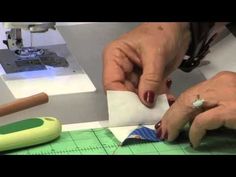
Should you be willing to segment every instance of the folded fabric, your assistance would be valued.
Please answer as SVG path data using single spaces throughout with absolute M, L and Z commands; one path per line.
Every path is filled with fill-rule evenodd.
M 165 94 L 158 96 L 158 97 L 155 104 L 153 108 L 149 108 L 142 104 L 139 98 L 135 93 L 128 91 L 107 91 L 108 110 L 109 118 L 109 127 L 133 126 L 142 125 L 151 125 L 157 123 L 162 117 L 169 107 L 167 99 Z
M 135 126 L 117 127 L 110 127 L 109 129 L 120 143 L 120 145 L 124 145 L 140 143 L 147 142 L 157 142 L 161 140 L 156 136 L 157 133 L 154 127 L 154 125 L 146 125 L 144 126 Z
M 132 144 L 134 143 L 151 142 L 157 142 L 161 140 L 157 137 L 157 132 L 155 130 L 142 126 L 138 128 L 131 132 L 127 138 L 122 142 L 122 145 Z

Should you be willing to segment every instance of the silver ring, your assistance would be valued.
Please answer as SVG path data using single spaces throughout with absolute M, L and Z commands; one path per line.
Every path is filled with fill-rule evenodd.
M 193 108 L 201 108 L 202 107 L 204 102 L 205 102 L 205 100 L 200 98 L 200 94 L 199 96 L 198 94 L 196 100 L 191 104 L 193 104 Z

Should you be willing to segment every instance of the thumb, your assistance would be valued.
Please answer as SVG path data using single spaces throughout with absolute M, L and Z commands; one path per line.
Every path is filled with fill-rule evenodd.
M 158 55 L 154 53 L 149 52 L 149 53 L 144 54 L 142 58 L 143 70 L 143 72 L 140 78 L 138 89 L 138 93 L 139 97 L 143 104 L 144 104 L 149 107 L 151 107 L 154 105 L 156 97 L 156 95 L 160 93 L 162 88 L 165 65 L 164 63 L 164 59 Z

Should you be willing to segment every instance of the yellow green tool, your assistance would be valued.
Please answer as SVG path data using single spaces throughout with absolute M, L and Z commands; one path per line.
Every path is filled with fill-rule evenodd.
M 0 127 L 0 152 L 32 146 L 48 142 L 53 140 L 60 136 L 61 130 L 61 124 L 58 119 L 57 119 L 53 117 L 35 117 L 37 118 L 32 118 L 5 125 L 1 126 Z

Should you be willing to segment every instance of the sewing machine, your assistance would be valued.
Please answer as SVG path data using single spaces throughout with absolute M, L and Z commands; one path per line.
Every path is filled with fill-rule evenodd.
M 0 75 L 2 79 L 14 96 L 16 98 L 26 97 L 36 93 L 45 92 L 50 95 L 66 94 L 95 91 L 96 89 L 88 76 L 78 62 L 78 60 L 70 51 L 67 46 L 66 42 L 62 43 L 57 43 L 51 44 L 50 40 L 55 39 L 49 35 L 56 34 L 62 37 L 56 28 L 56 23 L 52 22 L 13 22 L 9 23 L 4 21 L 3 25 L 6 35 L 3 42 L 7 47 L 7 49 L 0 49 Z M 41 41 L 44 40 L 43 44 L 39 44 L 38 41 Z M 32 39 L 35 39 L 33 44 Z
M 10 22 L 12 23 L 6 22 L 3 23 L 4 28 L 9 29 L 11 30 L 9 31 L 7 31 L 6 34 L 6 40 L 2 41 L 8 46 L 9 49 L 13 51 L 17 50 L 21 50 L 23 47 L 23 42 L 21 32 L 22 28 L 24 30 L 28 30 L 32 33 L 39 33 L 46 32 L 50 29 L 56 29 L 55 27 L 55 23 L 53 22 L 36 22 L 32 23 L 22 22 Z
M 10 51 L 6 52 L 7 57 L 1 58 L 0 62 L 6 73 L 15 73 L 19 72 L 28 71 L 47 70 L 47 66 L 56 67 L 69 67 L 69 64 L 65 56 L 59 56 L 55 50 L 42 47 L 36 47 L 32 46 L 32 33 L 44 33 L 51 29 L 55 30 L 56 23 L 52 22 L 33 22 L 35 23 L 15 22 L 11 23 L 5 22 L 3 24 L 4 28 L 9 29 L 6 33 L 6 40 L 3 40 L 3 43 L 7 46 Z M 24 46 L 24 41 L 22 37 L 22 30 L 26 30 L 30 32 L 31 36 L 30 41 L 31 39 L 31 45 L 27 47 Z

